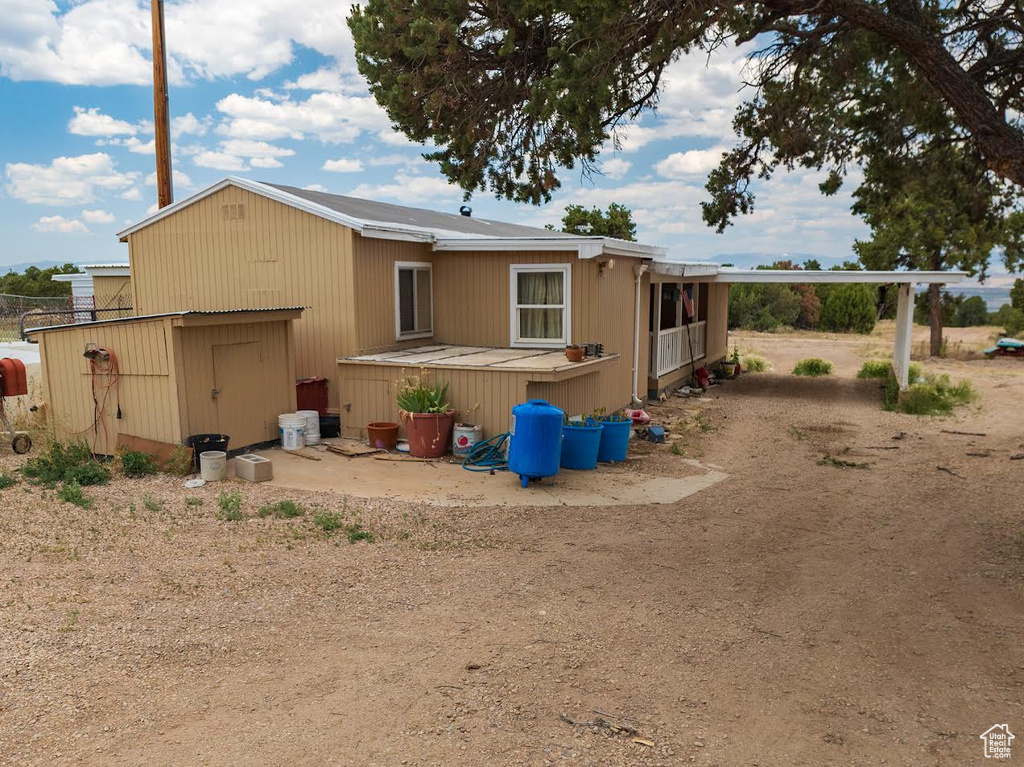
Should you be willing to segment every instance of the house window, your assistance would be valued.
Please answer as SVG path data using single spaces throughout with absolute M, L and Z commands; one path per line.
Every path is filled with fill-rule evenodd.
M 433 315 L 432 296 L 432 275 L 430 263 L 408 262 L 397 262 L 395 266 L 395 303 L 396 337 L 399 340 L 432 336 Z
M 567 345 L 571 338 L 570 318 L 571 268 L 569 264 L 511 265 L 510 272 L 511 346 L 540 347 L 550 347 L 555 348 Z

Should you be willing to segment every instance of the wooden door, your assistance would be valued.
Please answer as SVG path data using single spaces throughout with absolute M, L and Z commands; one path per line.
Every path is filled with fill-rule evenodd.
M 260 342 L 213 345 L 214 374 L 215 388 L 211 394 L 215 397 L 219 432 L 230 436 L 230 450 L 265 441 L 272 438 L 262 415 L 253 415 L 262 412 L 262 408 L 252 406 L 263 399 L 265 382 L 262 346 Z

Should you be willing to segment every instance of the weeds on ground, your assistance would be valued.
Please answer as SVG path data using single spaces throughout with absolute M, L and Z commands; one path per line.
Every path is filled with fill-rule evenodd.
M 899 383 L 891 373 L 886 382 L 883 405 L 887 411 L 898 411 L 914 415 L 950 415 L 956 407 L 969 404 L 978 398 L 977 392 L 967 379 L 954 384 L 948 375 L 925 374 L 917 378 L 904 393 L 900 396 Z
M 148 511 L 157 512 L 164 510 L 164 502 L 155 498 L 148 494 L 144 494 L 142 498 L 143 505 Z
M 816 377 L 831 375 L 834 370 L 833 364 L 820 358 L 807 358 L 799 361 L 793 369 L 792 374 L 797 376 Z
M 372 533 L 363 529 L 361 523 L 357 522 L 345 526 L 345 531 L 350 544 L 354 544 L 360 541 L 365 541 L 368 543 L 373 543 L 375 539 Z
M 694 416 L 694 421 L 701 432 L 706 433 L 714 430 L 714 427 L 709 416 L 701 413 Z
M 135 450 L 126 450 L 118 456 L 119 471 L 125 476 L 131 478 L 140 478 L 158 473 L 159 467 L 155 458 L 147 453 Z
M 164 463 L 163 470 L 167 473 L 176 476 L 185 477 L 190 475 L 193 470 L 193 459 L 192 455 L 186 447 L 179 444 L 174 450 Z
M 61 501 L 75 505 L 83 509 L 92 509 L 94 504 L 92 500 L 86 497 L 83 493 L 81 485 L 76 480 L 71 480 L 62 484 L 57 492 L 57 496 Z
M 0 490 L 7 489 L 17 484 L 17 478 L 6 472 L 0 472 Z
M 888 360 L 882 359 L 872 359 L 864 362 L 861 368 L 855 376 L 860 379 L 887 379 L 891 371 L 891 364 Z M 918 362 L 912 362 L 909 367 L 908 376 L 910 382 L 914 383 L 922 379 L 923 375 L 923 370 L 922 365 Z
M 90 448 L 83 442 L 64 443 L 57 441 L 52 441 L 44 452 L 26 462 L 22 469 L 22 474 L 34 483 L 52 487 L 59 482 L 73 481 L 82 486 L 106 484 L 110 478 L 110 471 L 93 457 Z
M 837 455 L 833 455 L 827 452 L 818 460 L 818 465 L 823 466 L 830 466 L 841 469 L 852 468 L 865 469 L 869 468 L 870 464 L 866 462 L 856 462 L 847 460 L 838 456 L 844 455 L 849 452 L 850 448 L 846 447 Z
M 236 490 L 222 491 L 219 497 L 218 502 L 220 510 L 220 518 L 225 521 L 241 521 L 245 519 L 244 513 L 241 508 L 243 499 L 241 494 Z
M 675 441 L 671 444 L 670 451 L 673 455 L 680 456 L 682 455 L 682 450 L 681 450 L 679 441 Z
M 282 500 L 272 504 L 262 506 L 258 512 L 258 516 L 262 518 L 270 516 L 283 519 L 289 519 L 304 516 L 306 512 L 306 508 L 302 505 L 290 500 Z
M 58 629 L 59 633 L 70 633 L 78 630 L 80 614 L 80 611 L 76 609 L 72 609 L 67 612 L 62 626 Z
M 772 366 L 771 362 L 762 356 L 751 354 L 741 358 L 741 368 L 744 372 L 753 373 L 759 373 L 771 371 Z
M 324 511 L 313 516 L 313 523 L 322 530 L 325 534 L 329 535 L 341 528 L 343 525 L 342 516 L 336 513 Z
M 799 441 L 804 441 L 808 439 L 808 435 L 807 432 L 791 424 L 787 431 L 791 436 Z
M 184 500 L 185 505 L 188 507 L 198 507 L 204 505 L 204 501 L 202 498 L 194 497 L 186 497 Z

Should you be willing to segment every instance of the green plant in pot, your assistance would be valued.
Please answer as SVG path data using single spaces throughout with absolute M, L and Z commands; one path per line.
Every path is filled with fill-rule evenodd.
M 451 408 L 448 396 L 449 386 L 429 383 L 423 375 L 407 377 L 400 385 L 396 398 L 401 418 L 405 424 L 410 454 L 416 457 L 427 458 L 440 457 L 446 453 L 450 443 L 455 411 Z

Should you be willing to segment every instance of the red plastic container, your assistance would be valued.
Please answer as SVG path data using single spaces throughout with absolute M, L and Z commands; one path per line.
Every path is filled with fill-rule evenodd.
M 327 415 L 328 401 L 328 380 L 321 376 L 297 380 L 297 410 L 316 410 L 322 417 Z
M 25 366 L 21 360 L 10 358 L 2 358 L 0 362 L 0 396 L 9 397 L 28 395 L 27 376 Z

